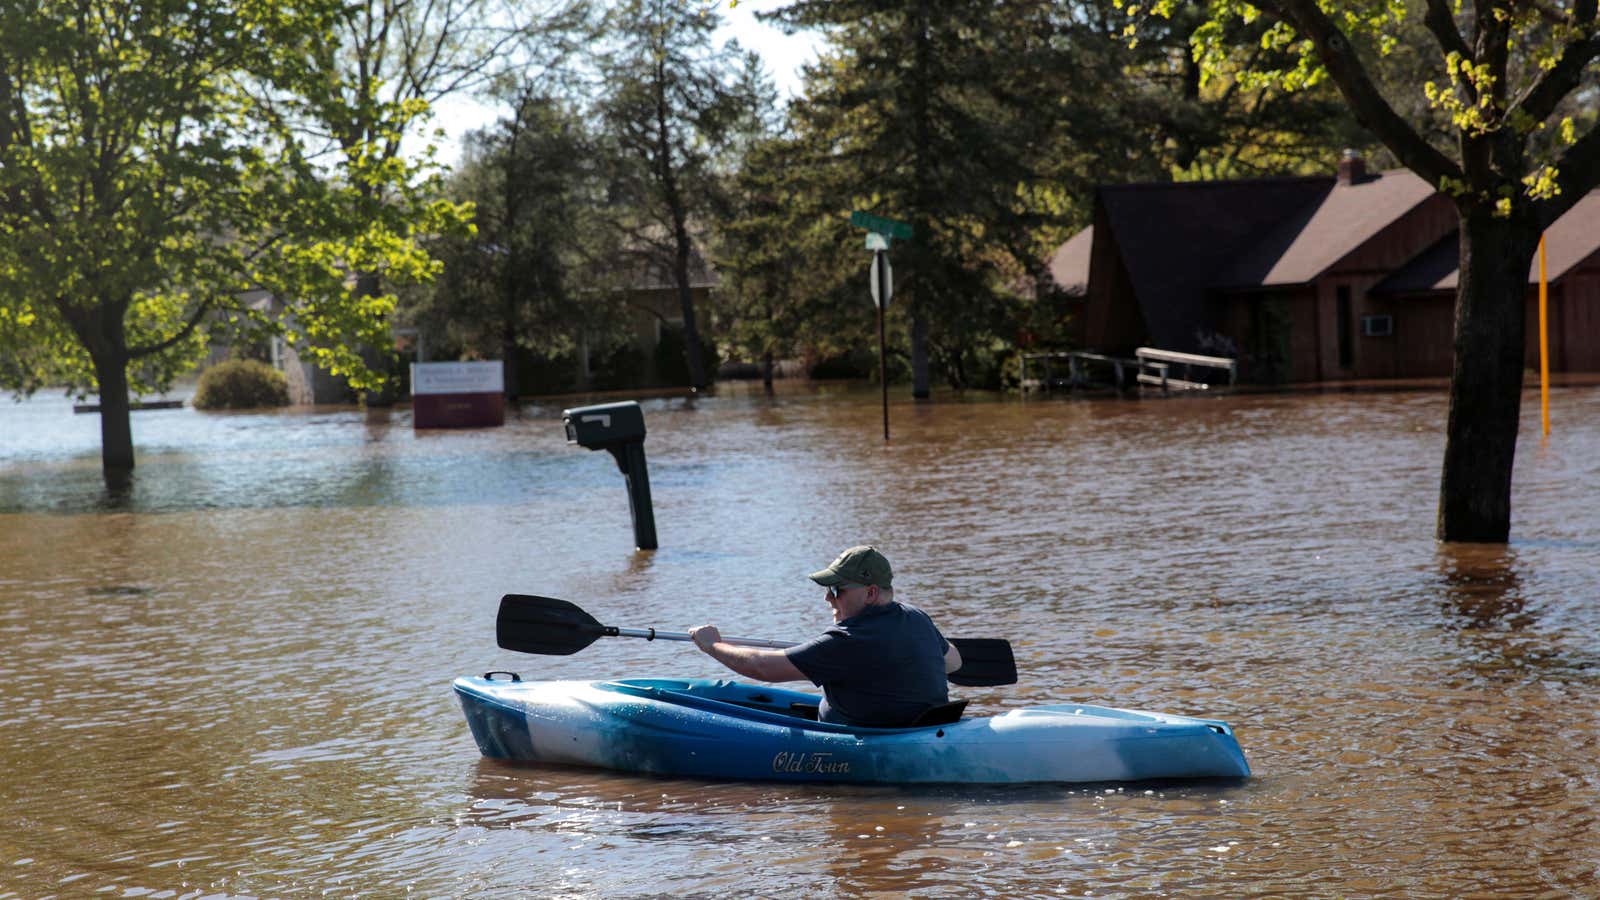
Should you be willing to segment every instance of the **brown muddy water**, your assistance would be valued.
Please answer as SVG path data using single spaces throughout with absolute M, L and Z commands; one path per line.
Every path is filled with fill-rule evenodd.
M 1540 442 L 1531 393 L 1517 463 L 1513 542 L 1505 548 L 1440 547 L 1431 539 L 1445 408 L 1438 393 L 1272 395 L 1159 401 L 956 398 L 893 407 L 894 445 L 882 446 L 876 392 L 792 387 L 773 401 L 734 389 L 713 398 L 645 401 L 660 551 L 634 552 L 623 483 L 609 456 L 565 446 L 557 406 L 532 406 L 502 429 L 414 434 L 405 411 L 373 417 L 352 409 L 238 415 L 159 410 L 134 415 L 141 465 L 129 490 L 109 496 L 98 475 L 97 422 L 55 396 L 0 406 L 0 897 L 550 897 L 722 894 L 784 896 L 1597 896 L 1600 876 L 1600 388 L 1555 391 L 1553 438 Z M 659 779 L 585 770 L 511 767 L 481 760 L 449 687 L 454 676 L 507 668 L 532 678 L 723 675 L 688 645 L 610 639 L 571 657 L 527 657 L 495 648 L 492 620 L 503 592 L 570 598 L 610 624 L 682 630 L 708 620 L 745 635 L 799 639 L 826 625 L 829 608 L 804 576 L 844 546 L 870 540 L 888 551 L 903 595 L 931 611 L 949 633 L 1006 635 L 1015 643 L 1020 684 L 962 691 L 978 713 L 1075 700 L 1228 719 L 1256 771 L 1245 783 L 935 788 L 807 786 Z

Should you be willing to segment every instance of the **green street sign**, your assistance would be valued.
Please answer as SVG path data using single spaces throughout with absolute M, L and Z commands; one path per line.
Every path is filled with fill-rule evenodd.
M 860 211 L 853 211 L 851 217 L 851 224 L 856 227 L 862 228 L 872 232 L 903 240 L 910 239 L 912 235 L 912 228 L 910 224 Z

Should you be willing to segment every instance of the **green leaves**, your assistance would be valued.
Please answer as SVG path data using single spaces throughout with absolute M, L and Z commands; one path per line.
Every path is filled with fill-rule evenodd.
M 421 97 L 382 98 L 369 91 L 337 110 L 322 63 L 347 5 L 337 0 L 41 0 L 0 5 L 0 361 L 0 385 L 25 392 L 53 382 L 89 392 L 104 374 L 125 370 L 134 391 L 161 391 L 202 357 L 210 340 L 279 333 L 364 387 L 379 382 L 352 347 L 386 345 L 395 296 L 356 276 L 379 276 L 398 284 L 427 280 L 440 271 L 420 240 L 468 228 L 469 207 L 440 200 L 436 164 L 428 157 L 408 159 L 397 154 L 398 139 L 428 108 Z M 345 145 L 337 170 L 312 164 L 323 153 L 306 111 L 321 111 L 345 124 L 365 115 L 368 127 Z M 278 298 L 276 309 L 244 300 L 264 289 Z
M 1593 135 L 1593 91 L 1600 87 L 1600 28 L 1592 2 L 1547 6 L 1490 2 L 1466 8 L 1460 3 L 1432 2 L 1419 9 L 1400 0 L 1210 0 L 1206 7 L 1207 22 L 1193 33 L 1193 47 L 1207 80 L 1225 78 L 1259 89 L 1302 90 L 1331 78 L 1350 107 L 1401 160 L 1442 189 L 1510 216 L 1510 207 L 1551 201 L 1562 193 L 1562 179 L 1577 179 L 1564 189 L 1589 188 L 1600 175 L 1600 165 L 1584 163 L 1570 149 L 1582 141 L 1573 121 L 1588 112 L 1589 134 Z M 1297 60 L 1288 66 L 1270 56 L 1242 55 L 1230 36 L 1230 24 L 1248 22 L 1260 13 L 1274 20 L 1260 38 L 1265 51 L 1294 50 Z M 1129 34 L 1136 34 L 1149 17 L 1181 16 L 1183 5 L 1166 0 L 1151 7 L 1126 6 Z M 1389 70 L 1385 59 L 1404 54 L 1408 64 Z

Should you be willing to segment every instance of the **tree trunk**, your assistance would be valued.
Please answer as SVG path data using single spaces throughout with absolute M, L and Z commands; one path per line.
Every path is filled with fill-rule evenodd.
M 689 248 L 685 239 L 680 236 L 675 261 L 675 275 L 683 320 L 685 351 L 692 390 L 699 391 L 705 389 L 707 382 L 701 344 L 695 313 L 692 288 L 690 284 L 688 268 L 689 258 Z
M 679 297 L 683 321 L 685 352 L 691 387 L 694 391 L 703 390 L 707 384 L 689 274 L 692 240 L 686 223 L 689 214 L 679 188 L 679 174 L 673 167 L 673 127 L 670 122 L 666 94 L 666 58 L 664 54 L 656 59 L 654 81 L 655 97 L 654 166 L 657 180 L 671 221 L 674 256 L 672 262 L 674 280 Z
M 1436 535 L 1442 541 L 1505 543 L 1509 534 L 1511 485 L 1525 363 L 1525 311 L 1529 268 L 1539 235 L 1537 225 L 1516 218 L 1495 218 L 1488 209 L 1464 209 L 1461 215 L 1460 276 L 1455 315 L 1454 359 Z
M 130 360 L 124 317 L 131 298 L 105 300 L 87 307 L 60 301 L 58 309 L 82 347 L 87 351 L 94 369 L 100 409 L 103 474 L 108 488 L 118 489 L 127 487 L 135 465 L 130 418 L 130 404 L 127 368 Z
M 914 228 L 909 254 L 910 270 L 904 278 L 916 284 L 910 308 L 911 330 L 912 396 L 918 400 L 930 398 L 929 359 L 927 337 L 929 308 L 938 289 L 931 277 L 931 212 L 938 205 L 931 177 L 937 165 L 930 157 L 933 151 L 932 102 L 934 88 L 930 82 L 935 51 L 930 33 L 931 21 L 935 14 L 929 2 L 916 2 L 906 15 L 907 41 L 912 61 L 907 77 L 910 81 L 909 88 L 914 148 L 912 166 L 912 221 Z
M 361 354 L 364 364 L 382 378 L 378 388 L 364 392 L 360 397 L 364 406 L 376 408 L 394 406 L 396 395 L 393 374 L 393 346 L 363 347 Z M 380 276 L 374 272 L 366 272 L 357 274 L 356 285 L 358 296 L 363 298 L 377 296 L 381 289 Z
M 913 398 L 918 399 L 927 399 L 930 395 L 929 358 L 927 334 L 928 330 L 926 315 L 918 307 L 912 310 L 911 343 L 911 357 L 913 373 Z
M 517 400 L 521 395 L 518 374 L 518 357 L 519 351 L 514 325 L 509 317 L 501 335 L 503 381 L 503 394 L 509 400 Z
M 518 380 L 518 370 L 516 356 L 517 350 L 514 342 L 504 342 L 502 348 L 503 396 L 509 401 L 517 401 L 521 395 Z
M 103 470 L 108 483 L 124 481 L 135 465 L 130 418 L 130 401 L 126 369 L 127 365 L 126 348 L 117 345 L 93 356 L 99 393 Z

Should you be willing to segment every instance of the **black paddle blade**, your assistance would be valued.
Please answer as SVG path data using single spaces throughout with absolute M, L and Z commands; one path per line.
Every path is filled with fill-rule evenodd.
M 559 599 L 528 595 L 508 594 L 503 596 L 497 618 L 497 645 L 502 648 L 522 652 L 549 655 L 570 655 L 583 649 L 601 637 L 614 632 L 572 603 Z
M 956 647 L 962 658 L 962 667 L 946 676 L 951 683 L 966 686 L 993 686 L 1015 684 L 1018 679 L 1011 647 L 1008 641 L 1003 639 L 949 638 L 949 642 Z

